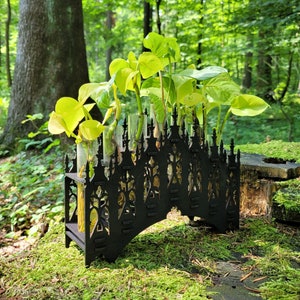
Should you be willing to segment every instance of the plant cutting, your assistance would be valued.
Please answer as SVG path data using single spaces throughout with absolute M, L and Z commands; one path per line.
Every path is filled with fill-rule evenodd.
M 68 137 L 74 138 L 77 145 L 77 175 L 80 177 L 84 177 L 84 172 L 87 161 L 91 166 L 90 170 L 93 171 L 92 165 L 98 149 L 97 138 L 104 130 L 104 126 L 97 120 L 93 120 L 90 114 L 91 110 L 95 104 L 85 104 L 87 99 L 80 89 L 79 91 L 78 101 L 70 97 L 63 97 L 58 100 L 56 104 L 55 109 L 50 115 L 48 126 L 48 130 L 53 134 L 60 134 L 65 132 Z M 84 187 L 83 183 L 79 182 L 77 183 L 78 203 L 77 213 L 78 217 L 78 227 L 79 231 L 84 231 Z
M 103 133 L 106 153 L 110 154 L 114 153 L 116 130 L 121 119 L 125 96 L 133 97 L 138 117 L 138 121 L 134 130 L 134 145 L 136 145 L 142 134 L 145 123 L 145 110 L 149 109 L 158 132 L 162 132 L 166 124 L 175 109 L 178 115 L 177 119 L 178 125 L 187 124 L 192 124 L 192 120 L 196 117 L 207 135 L 207 120 L 210 114 L 214 109 L 218 109 L 218 116 L 215 126 L 219 144 L 227 120 L 231 114 L 242 116 L 252 116 L 262 113 L 268 106 L 264 100 L 258 97 L 241 93 L 239 87 L 231 78 L 226 69 L 214 65 L 198 71 L 193 64 L 182 70 L 176 67 L 176 63 L 180 63 L 180 48 L 175 38 L 164 37 L 156 33 L 151 33 L 143 40 L 144 46 L 150 51 L 141 53 L 137 58 L 133 52 L 129 52 L 127 58 L 118 58 L 112 61 L 109 68 L 111 78 L 108 82 L 94 83 L 86 83 L 80 87 L 78 99 L 67 97 L 60 98 L 56 103 L 55 110 L 51 113 L 48 128 L 51 133 L 56 134 L 66 133 L 68 137 L 72 137 L 78 145 L 83 145 L 87 154 L 91 153 L 92 146 Z M 94 105 L 98 106 L 104 117 L 101 122 L 92 118 L 90 112 Z M 228 110 L 222 119 L 222 110 L 224 106 Z M 85 103 L 90 98 L 96 102 L 92 104 Z M 87 161 L 92 161 L 93 155 L 87 155 Z
M 76 143 L 95 141 L 106 129 L 108 138 L 112 138 L 114 132 L 120 120 L 122 112 L 122 105 L 121 96 L 131 96 L 133 92 L 140 121 L 136 129 L 136 140 L 142 134 L 144 110 L 152 107 L 155 120 L 162 130 L 164 124 L 175 108 L 179 114 L 178 123 L 180 124 L 185 120 L 190 120 L 191 116 L 196 116 L 206 132 L 207 126 L 207 120 L 210 114 L 215 109 L 219 110 L 215 128 L 220 141 L 227 120 L 231 114 L 239 116 L 255 116 L 261 113 L 269 106 L 264 100 L 256 96 L 241 93 L 240 88 L 231 78 L 226 69 L 216 66 L 211 66 L 198 71 L 193 64 L 182 70 L 177 70 L 175 64 L 180 62 L 180 48 L 175 38 L 164 37 L 156 33 L 150 33 L 144 40 L 143 45 L 151 51 L 141 53 L 137 58 L 133 52 L 129 52 L 127 59 L 121 58 L 114 59 L 110 65 L 109 69 L 111 77 L 110 81 L 98 83 L 87 83 L 81 86 L 79 90 L 78 100 L 70 97 L 62 97 L 56 102 L 55 111 L 51 112 L 48 129 L 51 133 L 56 134 L 66 133 L 68 137 L 73 137 Z M 102 122 L 93 119 L 89 112 L 96 104 L 105 116 Z M 91 98 L 96 102 L 93 104 L 86 104 L 87 98 Z M 227 111 L 223 118 L 221 112 L 222 108 L 226 108 Z

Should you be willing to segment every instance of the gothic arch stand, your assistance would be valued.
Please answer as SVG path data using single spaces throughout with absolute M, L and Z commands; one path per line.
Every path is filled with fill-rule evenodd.
M 66 159 L 65 194 L 65 224 L 66 248 L 72 240 L 85 252 L 85 262 L 87 266 L 97 258 L 103 258 L 108 261 L 114 261 L 126 245 L 143 230 L 159 221 L 163 220 L 173 207 L 177 207 L 183 215 L 200 217 L 220 232 L 239 228 L 240 173 L 240 153 L 234 154 L 234 146 L 232 140 L 228 156 L 222 145 L 217 145 L 214 131 L 211 147 L 200 134 L 201 130 L 196 120 L 193 126 L 193 136 L 189 138 L 184 127 L 180 127 L 176 125 L 177 118 L 176 111 L 173 116 L 173 125 L 165 128 L 165 134 L 160 137 L 159 141 L 154 137 L 152 124 L 147 126 L 149 135 L 146 139 L 142 137 L 133 157 L 132 153 L 129 149 L 129 142 L 126 121 L 123 126 L 124 130 L 123 137 L 124 150 L 120 153 L 116 152 L 110 159 L 109 166 L 103 166 L 101 162 L 103 157 L 101 140 L 98 153 L 98 164 L 94 169 L 94 177 L 89 177 L 89 165 L 86 166 L 86 179 L 78 178 L 76 174 L 76 158 L 71 163 Z M 77 228 L 77 183 L 84 183 L 85 219 L 84 232 L 79 232 Z

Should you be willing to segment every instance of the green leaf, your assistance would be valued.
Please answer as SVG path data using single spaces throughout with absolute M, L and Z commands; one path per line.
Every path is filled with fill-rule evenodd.
M 60 134 L 66 131 L 67 129 L 67 127 L 61 115 L 60 115 L 53 111 L 50 115 L 49 121 L 48 124 L 48 131 L 52 134 Z
M 57 102 L 55 107 L 55 111 L 51 113 L 48 125 L 48 130 L 53 134 L 59 134 L 65 132 L 69 138 L 79 124 L 82 119 L 86 116 L 86 112 L 88 112 L 92 109 L 95 104 L 89 104 L 83 105 L 73 98 L 69 97 L 61 97 Z
M 240 94 L 240 88 L 230 77 L 228 73 L 222 73 L 212 78 L 204 82 L 204 83 L 203 87 L 205 91 L 212 99 L 212 101 L 217 102 L 220 104 L 225 105 L 230 105 L 233 98 L 234 97 Z
M 134 90 L 134 80 L 137 81 L 137 78 L 134 77 L 139 73 L 138 71 L 134 71 L 130 68 L 125 68 L 119 70 L 116 75 L 116 81 L 115 79 L 116 84 L 120 90 L 123 95 L 125 95 L 127 90 L 135 91 Z
M 27 119 L 23 120 L 21 123 L 21 124 L 25 124 L 25 123 L 30 121 L 34 122 L 35 120 L 39 120 L 43 119 L 44 115 L 42 113 L 39 113 L 31 115 L 26 115 Z
M 149 49 L 155 54 L 159 57 L 162 57 L 168 53 L 168 49 L 163 36 L 158 34 L 159 33 L 152 32 L 148 34 L 143 41 L 143 44 L 145 48 Z
M 151 94 L 150 96 L 151 102 L 152 102 L 155 115 L 155 117 L 157 121 L 159 124 L 163 124 L 163 123 L 165 119 L 165 112 L 163 104 L 161 98 L 155 95 L 156 94 Z
M 103 91 L 103 93 L 99 94 L 97 98 L 95 100 L 97 104 L 98 108 L 103 109 L 108 109 L 111 105 L 111 100 L 110 96 L 109 91 Z
M 165 119 L 165 110 L 164 105 L 162 101 L 162 94 L 161 89 L 160 80 L 157 76 L 156 78 L 150 78 L 144 81 L 140 92 L 141 96 L 147 96 L 150 98 L 152 105 L 153 103 L 153 108 L 156 119 L 159 124 L 163 123 Z M 164 91 L 165 97 L 168 97 L 168 94 L 166 90 Z M 165 83 L 167 84 L 166 80 Z
M 133 70 L 137 70 L 138 62 L 138 61 L 135 55 L 131 50 L 128 55 L 128 61 L 129 67 Z
M 158 72 L 163 69 L 163 66 L 160 59 L 157 56 L 150 52 L 143 52 L 139 57 L 138 64 L 139 62 L 139 67 L 142 77 L 146 79 L 152 76 Z
M 178 43 L 177 43 L 175 38 L 165 37 L 154 32 L 150 32 L 145 38 L 143 42 L 143 44 L 146 48 L 150 49 L 153 54 L 160 58 L 164 66 L 168 64 L 170 59 L 171 62 L 179 61 L 180 59 L 180 49 Z
M 115 74 L 120 70 L 125 68 L 129 68 L 129 64 L 126 60 L 119 58 L 117 58 L 112 61 L 109 67 L 110 76 L 112 77 Z
M 99 83 L 86 83 L 88 84 L 84 84 L 79 88 L 78 101 L 81 103 L 85 103 L 88 98 L 95 92 L 95 90 L 99 88 Z
M 161 100 L 161 89 L 160 87 L 156 87 L 152 86 L 154 87 L 145 88 L 141 89 L 140 94 L 142 96 L 148 96 L 155 95 L 155 96 L 160 98 Z
M 176 104 L 177 97 L 177 93 L 173 79 L 167 76 L 163 76 L 162 81 L 164 89 L 165 98 L 165 102 L 167 102 L 171 104 L 171 107 L 175 102 Z
M 84 139 L 89 140 L 94 140 L 98 138 L 101 135 L 105 128 L 99 121 L 93 120 L 86 120 L 79 125 L 79 129 L 80 133 Z
M 90 83 L 84 84 L 80 87 L 79 91 L 78 100 L 82 104 L 86 102 L 86 101 L 89 97 L 96 101 L 97 102 L 99 98 L 100 97 L 101 97 L 103 93 L 107 93 L 108 94 L 111 87 L 111 83 L 109 82 L 102 82 L 100 83 Z
M 70 114 L 70 111 L 74 111 L 79 110 L 82 106 L 76 99 L 69 97 L 61 97 L 56 103 L 55 107 L 55 111 L 59 114 L 63 115 L 67 115 Z
M 165 37 L 165 42 L 167 46 L 168 50 L 168 54 L 167 54 L 170 58 L 172 63 L 173 62 L 178 62 L 180 59 L 181 58 L 180 53 L 180 48 L 176 40 L 176 38 L 169 37 Z
M 201 93 L 197 92 L 194 92 L 187 95 L 182 99 L 179 101 L 183 104 L 189 106 L 196 106 L 201 103 L 204 103 L 205 101 L 205 99 Z
M 207 101 L 205 104 L 206 113 L 208 114 L 211 110 L 217 107 L 220 107 L 220 104 L 216 102 Z
M 224 68 L 217 66 L 209 66 L 211 67 L 207 67 L 201 70 L 191 69 L 186 69 L 178 74 L 180 75 L 190 77 L 200 81 L 209 79 L 215 77 L 220 74 L 223 73 L 227 73 L 227 70 Z
M 66 132 L 69 136 L 69 133 L 73 132 L 78 125 L 80 121 L 84 118 L 85 114 L 81 104 L 76 100 L 72 98 L 68 97 L 61 97 L 57 102 L 55 108 L 56 113 L 60 115 L 64 121 L 67 129 L 66 128 Z
M 195 80 L 184 76 L 174 75 L 172 77 L 175 87 L 177 95 L 177 100 L 183 103 L 184 98 L 189 95 L 191 95 L 194 91 L 194 84 Z
M 243 94 L 236 96 L 233 100 L 231 104 L 231 111 L 234 115 L 241 116 L 255 116 L 260 114 L 266 110 L 269 106 L 264 100 L 256 96 L 247 94 Z

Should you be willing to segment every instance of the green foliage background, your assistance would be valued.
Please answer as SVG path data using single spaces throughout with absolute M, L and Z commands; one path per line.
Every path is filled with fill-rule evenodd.
M 257 71 L 260 53 L 272 56 L 272 86 L 268 87 L 274 99 L 270 102 L 273 111 L 267 110 L 264 114 L 265 137 L 269 136 L 273 139 L 293 140 L 297 142 L 300 138 L 298 132 L 299 124 L 299 64 L 300 43 L 299 26 L 299 5 L 297 0 L 285 1 L 269 1 L 249 0 L 245 1 L 231 0 L 220 1 L 216 0 L 206 1 L 181 1 L 170 0 L 161 2 L 159 10 L 159 19 L 161 23 L 162 33 L 167 36 L 176 37 L 181 48 L 182 54 L 182 62 L 175 67 L 180 68 L 198 60 L 201 68 L 211 65 L 218 65 L 226 68 L 237 83 L 241 85 L 243 80 L 246 54 L 252 52 L 252 84 L 249 93 L 260 94 L 261 90 L 256 90 L 256 85 L 258 80 Z M 105 80 L 106 50 L 112 46 L 112 58 L 123 57 L 131 50 L 137 55 L 142 51 L 143 25 L 143 1 L 111 1 L 105 0 L 99 1 L 83 0 L 84 23 L 90 81 L 97 82 Z M 6 81 L 5 54 L 5 23 L 7 16 L 7 4 L 3 1 L 0 5 L 0 16 L 2 21 L 0 25 L 0 42 L 1 46 L 0 67 L 0 133 L 5 123 L 9 98 L 9 88 Z M 16 56 L 18 20 L 18 0 L 11 0 L 12 17 L 10 27 L 9 38 L 11 69 L 12 75 Z M 283 103 L 285 108 L 285 114 L 283 114 L 275 92 L 276 87 L 285 85 L 288 69 L 288 59 L 293 52 L 293 62 L 289 89 Z M 274 129 L 274 120 L 283 119 L 286 128 L 286 135 L 282 136 L 276 133 L 277 123 Z M 153 31 L 157 31 L 158 16 L 155 7 L 157 1 L 149 0 L 153 8 Z M 113 11 L 113 26 L 111 30 L 107 26 L 107 10 Z M 239 124 L 239 119 L 234 117 L 233 122 L 236 129 Z M 286 119 L 286 115 L 291 116 L 293 124 Z M 265 34 L 262 40 L 259 35 L 262 30 Z M 288 132 L 290 127 L 294 132 L 291 137 Z M 239 139 L 241 134 L 230 136 Z M 268 123 L 271 127 L 276 131 L 269 130 Z M 243 137 L 239 142 L 244 143 Z
M 218 237 L 209 233 L 204 229 L 197 231 L 179 222 L 168 221 L 156 225 L 148 232 L 137 237 L 128 247 L 124 256 L 112 265 L 97 261 L 89 270 L 84 268 L 82 255 L 74 245 L 69 249 L 64 249 L 61 223 L 51 226 L 51 230 L 33 251 L 15 257 L 12 261 L 0 257 L 0 288 L 6 288 L 9 297 L 25 296 L 31 299 L 77 299 L 79 294 L 83 299 L 103 298 L 108 299 L 126 297 L 141 299 L 141 290 L 148 300 L 154 294 L 164 298 L 168 296 L 186 298 L 201 299 L 209 294 L 203 285 L 209 286 L 215 271 L 215 260 L 230 260 L 237 254 L 247 258 L 244 264 L 245 272 L 253 270 L 256 276 L 268 276 L 268 281 L 259 288 L 264 299 L 299 299 L 299 232 L 291 233 L 266 221 L 249 219 L 243 226 L 242 231 Z M 252 53 L 253 82 L 249 92 L 256 94 L 261 91 L 256 90 L 258 57 L 261 52 L 272 56 L 272 85 L 269 89 L 274 92 L 271 108 L 258 118 L 244 118 L 232 117 L 223 136 L 226 144 L 232 136 L 238 144 L 263 143 L 259 145 L 246 145 L 240 150 L 268 153 L 272 156 L 299 160 L 299 143 L 287 144 L 273 140 L 289 140 L 289 124 L 276 98 L 276 88 L 285 84 L 288 71 L 289 56 L 293 53 L 291 80 L 287 95 L 283 100 L 285 111 L 293 120 L 293 141 L 300 142 L 299 89 L 300 51 L 299 18 L 300 7 L 297 0 L 284 1 L 280 0 L 229 0 L 219 1 L 170 0 L 161 2 L 160 13 L 163 34 L 177 38 L 183 53 L 182 66 L 186 66 L 198 59 L 202 61 L 200 66 L 218 65 L 226 68 L 240 86 L 244 77 L 245 56 L 248 52 Z M 0 217 L 1 229 L 11 233 L 10 237 L 25 234 L 38 237 L 41 233 L 40 225 L 60 221 L 62 216 L 63 191 L 62 187 L 63 155 L 58 148 L 46 154 L 39 149 L 35 152 L 21 152 L 16 156 L 0 161 Z M 124 57 L 131 49 L 138 55 L 142 50 L 143 26 L 143 1 L 107 0 L 83 0 L 85 31 L 90 80 L 99 82 L 105 79 L 106 49 L 113 46 L 113 58 Z M 0 1 L 0 133 L 5 124 L 11 89 L 7 85 L 5 58 L 5 24 L 7 16 L 7 1 Z M 16 57 L 18 26 L 18 0 L 10 0 L 12 11 L 9 37 L 11 69 L 12 75 Z M 106 25 L 106 13 L 109 9 L 114 12 L 114 26 L 110 31 Z M 153 20 L 153 31 L 157 31 L 157 15 L 154 9 Z M 265 35 L 263 40 L 258 36 L 261 29 Z M 30 139 L 22 142 L 29 147 Z M 149 0 L 154 8 L 157 1 Z M 202 48 L 199 56 L 199 44 Z

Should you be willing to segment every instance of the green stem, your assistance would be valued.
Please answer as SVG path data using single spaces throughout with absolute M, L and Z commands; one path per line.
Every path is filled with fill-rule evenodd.
M 221 125 L 222 127 L 221 122 L 221 105 L 219 105 L 218 110 L 218 114 L 216 126 L 216 132 L 219 136 L 220 126 Z
M 161 89 L 161 93 L 162 97 L 161 99 L 163 107 L 165 114 L 165 118 L 166 116 L 166 107 L 165 100 L 164 89 L 163 82 L 162 73 L 163 72 L 159 71 L 159 76 Z
M 135 90 L 137 103 L 138 111 L 139 118 L 137 131 L 136 133 L 134 147 L 136 144 L 136 143 L 139 139 L 140 138 L 143 131 L 144 119 L 144 114 L 142 106 L 142 103 L 140 95 L 140 91 L 137 85 L 135 83 L 134 88 Z
M 169 96 L 170 94 L 172 79 L 172 66 L 171 59 L 170 57 L 168 58 L 169 62 L 169 67 L 168 69 L 169 73 L 168 75 L 170 80 L 169 81 L 169 90 L 168 88 L 169 92 Z M 177 111 L 179 111 L 179 104 L 176 98 L 176 101 Z
M 113 92 L 115 103 L 115 110 L 114 108 L 115 114 L 114 121 L 109 125 L 107 131 L 104 136 L 105 144 L 105 154 L 109 156 L 114 152 L 116 146 L 117 146 L 114 140 L 113 136 L 115 132 L 119 121 L 121 116 L 121 103 L 118 97 L 117 96 L 117 86 L 115 85 L 113 85 Z
M 115 119 L 117 122 L 118 124 L 119 119 L 120 121 L 121 113 L 121 103 L 117 95 L 117 86 L 114 85 L 113 88 L 114 97 L 116 105 L 116 108 Z
M 231 113 L 231 109 L 229 108 L 222 122 L 221 126 L 217 132 L 217 144 L 219 144 L 222 138 L 222 134 L 226 123 Z

